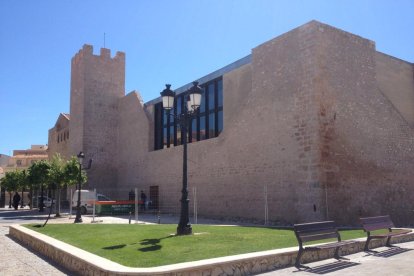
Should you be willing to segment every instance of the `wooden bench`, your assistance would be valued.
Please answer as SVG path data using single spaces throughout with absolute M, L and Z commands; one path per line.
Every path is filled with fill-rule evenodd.
M 408 229 L 392 229 L 395 227 L 388 214 L 387 216 L 382 216 L 370 217 L 360 218 L 361 223 L 365 232 L 367 232 L 367 240 L 365 244 L 364 250 L 369 252 L 369 244 L 370 240 L 375 239 L 383 239 L 387 237 L 386 246 L 391 246 L 390 241 L 391 237 L 395 236 L 399 236 L 407 234 L 412 231 Z M 388 230 L 388 232 L 379 234 L 374 234 L 370 233 L 377 230 Z
M 324 221 L 322 222 L 316 222 L 300 224 L 294 224 L 294 231 L 299 244 L 299 249 L 295 264 L 296 268 L 306 267 L 300 264 L 300 262 L 302 256 L 305 251 L 316 251 L 320 250 L 325 249 L 335 248 L 334 259 L 340 259 L 339 252 L 340 247 L 349 244 L 356 242 L 352 240 L 345 241 L 341 241 L 341 237 L 335 224 L 333 221 Z M 316 245 L 308 246 L 304 247 L 304 243 L 312 241 L 324 240 L 325 239 L 329 239 L 334 237 L 338 241 L 325 243 L 320 245 Z

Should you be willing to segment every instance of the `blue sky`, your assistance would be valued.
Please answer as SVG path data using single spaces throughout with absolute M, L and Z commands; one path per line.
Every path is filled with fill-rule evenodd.
M 225 0 L 137 0 L 133 1 L 77 0 L 44 1 L 0 0 L 0 119 L 0 153 L 12 155 L 12 149 L 27 149 L 32 144 L 47 144 L 48 130 L 53 127 L 60 112 L 69 112 L 70 72 L 70 62 L 73 55 L 85 44 L 92 44 L 96 54 L 103 45 L 105 32 L 105 46 L 111 49 L 113 56 L 117 50 L 126 52 L 126 93 L 136 89 L 140 92 L 145 102 L 157 98 L 165 83 L 171 83 L 173 89 L 186 84 L 249 54 L 252 48 L 313 19 L 375 41 L 377 50 L 410 62 L 414 62 L 414 0 L 339 1 L 328 1 Z

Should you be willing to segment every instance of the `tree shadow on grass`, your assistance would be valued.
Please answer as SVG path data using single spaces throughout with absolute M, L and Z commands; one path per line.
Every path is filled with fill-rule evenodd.
M 103 247 L 103 249 L 108 250 L 120 249 L 126 246 L 125 244 L 119 244 L 121 245 L 116 245 L 105 247 Z
M 142 252 L 147 252 L 159 250 L 163 247 L 162 246 L 158 244 L 164 239 L 174 237 L 174 235 L 170 235 L 165 237 L 157 239 L 145 239 L 140 241 L 140 245 L 147 246 L 145 247 L 139 248 L 138 250 Z

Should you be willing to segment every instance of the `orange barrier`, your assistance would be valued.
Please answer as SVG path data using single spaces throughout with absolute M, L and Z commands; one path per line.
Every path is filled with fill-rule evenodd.
M 134 200 L 123 200 L 121 201 L 96 201 L 95 204 L 98 205 L 120 205 L 131 204 L 135 204 L 136 201 Z M 139 199 L 138 204 L 143 204 L 144 202 L 140 200 Z M 93 200 L 92 203 L 93 205 Z M 89 205 L 89 202 L 88 203 Z

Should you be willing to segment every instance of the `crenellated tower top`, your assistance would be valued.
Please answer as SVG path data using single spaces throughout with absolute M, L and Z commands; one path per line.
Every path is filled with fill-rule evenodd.
M 94 55 L 93 52 L 93 46 L 88 44 L 84 44 L 82 48 L 75 55 L 72 59 L 72 62 L 77 63 L 82 59 L 88 57 L 98 57 L 104 60 L 111 60 L 116 61 L 125 62 L 125 53 L 123 52 L 117 51 L 114 57 L 112 59 L 111 56 L 111 50 L 106 48 L 101 48 L 100 51 L 100 55 Z

